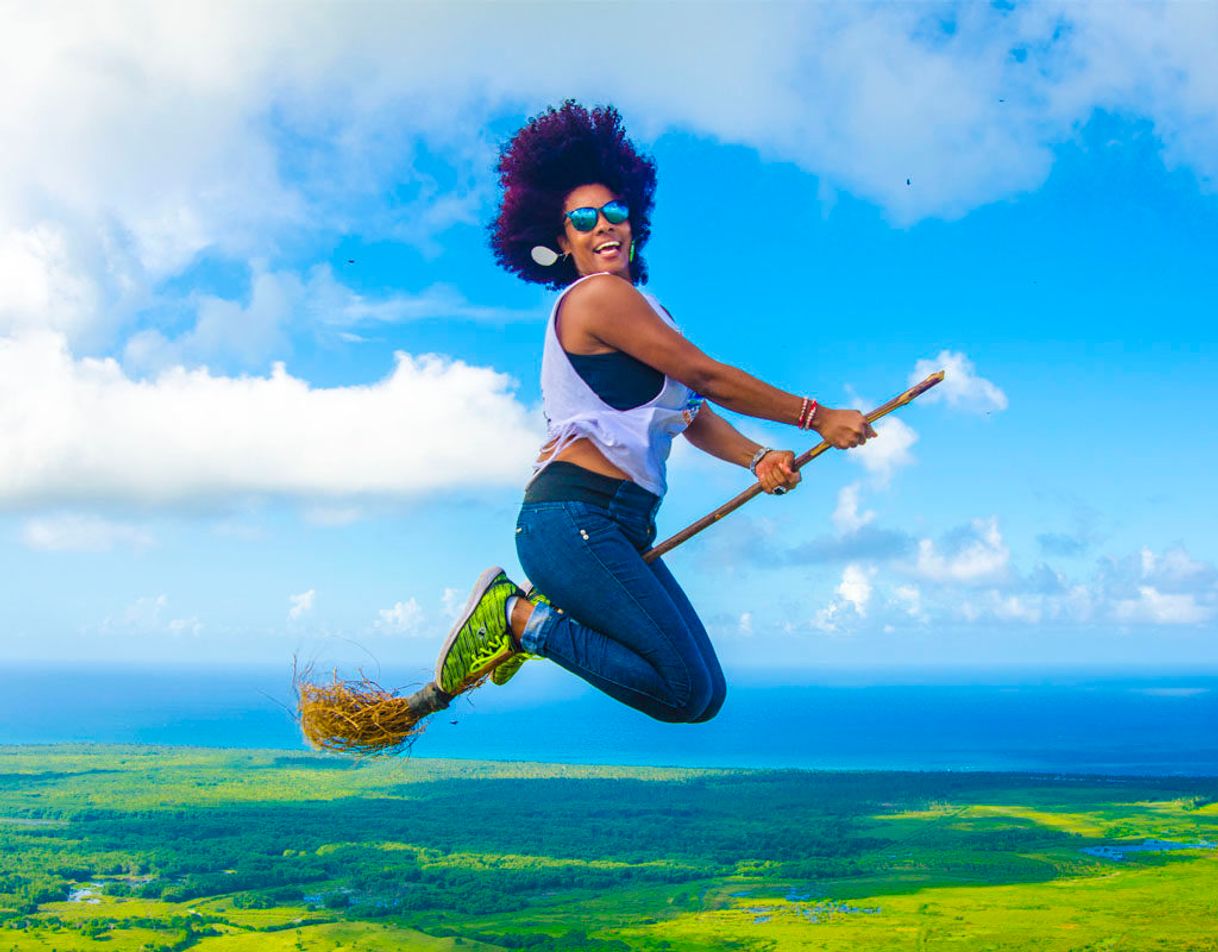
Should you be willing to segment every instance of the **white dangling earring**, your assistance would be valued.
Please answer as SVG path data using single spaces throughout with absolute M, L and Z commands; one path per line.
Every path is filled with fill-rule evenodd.
M 559 255 L 550 248 L 539 244 L 531 249 L 531 257 L 537 264 L 543 267 L 549 267 L 554 265 L 559 259 Z

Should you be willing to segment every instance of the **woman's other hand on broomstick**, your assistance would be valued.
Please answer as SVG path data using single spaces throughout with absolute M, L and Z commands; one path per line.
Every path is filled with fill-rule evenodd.
M 812 423 L 812 428 L 817 431 L 826 442 L 839 449 L 848 449 L 861 446 L 869 439 L 877 435 L 862 413 L 856 410 L 837 410 L 822 406 L 817 407 Z
M 780 495 L 793 489 L 801 480 L 801 475 L 794 467 L 794 453 L 786 450 L 771 450 L 764 455 L 756 465 L 756 476 L 766 493 Z

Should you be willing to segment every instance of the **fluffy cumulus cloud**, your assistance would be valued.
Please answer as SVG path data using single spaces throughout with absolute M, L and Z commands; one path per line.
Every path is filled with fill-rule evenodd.
M 974 519 L 968 527 L 950 533 L 938 543 L 926 537 L 919 541 L 916 562 L 913 568 L 915 574 L 930 581 L 976 584 L 1000 579 L 1006 574 L 1011 553 L 1004 542 L 996 517 Z
M 313 611 L 316 595 L 315 589 L 310 589 L 304 592 L 289 596 L 289 605 L 288 618 L 292 621 L 298 620 Z
M 389 633 L 411 635 L 427 633 L 425 627 L 426 613 L 416 599 L 412 597 L 405 602 L 399 601 L 389 608 L 379 610 L 374 624 L 375 628 Z
M 924 608 L 921 590 L 915 585 L 905 584 L 895 586 L 892 590 L 891 595 L 893 603 L 897 606 L 899 611 L 909 618 L 917 622 L 926 622 L 928 617 Z
M 1218 616 L 1218 568 L 1192 558 L 1184 549 L 1177 547 L 1158 553 L 1145 548 L 1131 557 L 1100 559 L 1092 571 L 1073 578 L 1042 563 L 1024 574 L 1005 567 L 1001 575 L 940 571 L 923 581 L 921 589 L 905 584 L 894 589 L 895 600 L 913 616 L 981 625 L 1010 624 L 1085 626 L 1107 630 L 1196 627 L 1206 625 Z M 973 551 L 977 566 L 994 561 L 1005 549 L 994 525 L 983 523 L 971 527 L 981 535 L 957 550 L 961 553 Z
M 394 497 L 444 489 L 516 482 L 540 436 L 529 412 L 512 396 L 510 379 L 493 371 L 435 357 L 399 354 L 394 372 L 374 385 L 314 388 L 277 365 L 269 376 L 227 377 L 175 368 L 148 382 L 131 378 L 114 359 L 74 359 L 61 335 L 46 334 L 0 341 L 0 505 L 12 506 L 110 501 L 151 505 L 268 494 L 308 498 L 344 496 Z
M 1182 547 L 1175 547 L 1159 553 L 1144 547 L 1137 555 L 1122 559 L 1102 560 L 1096 586 L 1110 618 L 1123 624 L 1193 625 L 1208 622 L 1218 616 L 1218 570 L 1213 565 L 1196 560 Z
M 978 414 L 1007 409 L 1008 403 L 1006 395 L 998 386 L 977 374 L 973 363 L 965 354 L 944 349 L 937 357 L 918 361 L 909 377 L 909 384 L 913 385 L 938 370 L 945 370 L 945 378 L 919 399 L 922 403 L 942 401 L 952 408 Z
M 1121 599 L 1114 604 L 1112 613 L 1113 619 L 1121 623 L 1178 624 L 1193 624 L 1205 622 L 1213 618 L 1215 613 L 1213 605 L 1199 604 L 1196 596 L 1190 593 L 1173 594 L 1161 592 L 1153 586 L 1144 585 L 1138 587 L 1136 597 Z
M 872 589 L 870 578 L 872 572 L 857 565 L 848 565 L 844 571 L 841 582 L 836 591 L 837 596 L 845 603 L 851 606 L 859 616 L 864 616 L 871 597 Z
M 860 485 L 856 482 L 848 485 L 839 490 L 837 504 L 832 517 L 833 524 L 838 533 L 844 535 L 856 533 L 875 519 L 876 513 L 870 510 L 860 511 L 859 499 Z
M 606 93 L 604 65 L 571 39 L 599 26 L 594 10 L 581 4 L 372 4 L 353 17 L 345 5 L 102 2 L 82 5 L 28 4 L 9 12 L 0 44 L 0 80 L 7 91 L 0 116 L 0 331 L 49 326 L 82 341 L 103 340 L 128 323 L 162 283 L 203 251 L 247 262 L 294 242 L 347 233 L 357 220 L 364 235 L 428 245 L 449 224 L 478 222 L 490 184 L 494 120 L 570 96 L 599 101 Z M 1053 150 L 1099 109 L 1148 120 L 1170 165 L 1190 168 L 1205 187 L 1218 183 L 1218 68 L 1208 40 L 1218 31 L 1218 8 L 1207 4 L 1044 3 L 1014 6 L 970 4 L 715 4 L 699 9 L 698 30 L 691 32 L 686 4 L 616 4 L 615 28 L 632 39 L 615 56 L 612 95 L 641 137 L 676 129 L 758 149 L 881 206 L 897 223 L 957 214 L 1038 185 L 1052 167 Z M 428 172 L 427 157 L 438 157 L 446 176 Z
M 914 463 L 914 458 L 911 451 L 918 438 L 916 431 L 902 420 L 894 416 L 889 416 L 875 423 L 876 437 L 867 441 L 864 445 L 850 452 L 847 458 L 863 467 L 879 485 L 887 484 L 897 470 Z
M 342 5 L 102 2 L 88 5 L 28 4 L 9 12 L 0 41 L 0 81 L 10 93 L 0 105 L 0 410 L 0 504 L 82 497 L 178 500 L 222 492 L 325 494 L 421 492 L 472 473 L 466 449 L 493 432 L 502 446 L 536 441 L 499 376 L 454 362 L 403 358 L 391 378 L 369 388 L 315 389 L 279 370 L 268 377 L 224 377 L 220 371 L 261 371 L 305 327 L 348 339 L 365 327 L 426 316 L 501 322 L 521 317 L 440 285 L 374 299 L 352 291 L 317 261 L 357 227 L 363 239 L 408 242 L 430 254 L 444 229 L 482 220 L 493 184 L 489 172 L 502 122 L 570 95 L 590 101 L 605 99 L 604 68 L 570 37 L 585 34 L 595 15 L 581 4 L 373 4 L 354 16 Z M 699 30 L 690 35 L 685 4 L 622 3 L 615 8 L 616 29 L 632 38 L 615 61 L 612 97 L 644 141 L 674 129 L 757 149 L 881 207 L 898 224 L 958 214 L 1038 185 L 1050 171 L 1054 149 L 1099 109 L 1148 120 L 1169 165 L 1191 169 L 1205 188 L 1218 182 L 1218 65 L 1205 40 L 1218 30 L 1218 7 L 1198 4 L 1038 4 L 1034 5 L 716 4 L 699 10 Z M 966 408 L 1002 409 L 1006 397 L 959 353 L 943 352 L 949 379 L 928 397 Z M 915 431 L 893 418 L 856 458 L 880 482 L 910 460 Z M 182 277 L 203 256 L 237 265 L 252 275 L 247 297 L 193 296 Z M 490 483 L 519 467 L 506 453 L 479 457 Z M 121 355 L 123 364 L 77 359 L 83 353 Z M 190 315 L 167 326 L 149 314 Z M 14 394 L 33 412 L 12 411 Z
M 817 612 L 812 621 L 812 627 L 825 632 L 836 632 L 866 617 L 873 590 L 872 580 L 876 573 L 875 567 L 851 563 L 846 566 L 830 602 Z
M 1023 573 L 1009 563 L 1009 554 L 994 520 L 978 520 L 950 535 L 947 543 L 929 543 L 935 555 L 929 569 L 926 561 L 853 562 L 846 564 L 827 602 L 814 611 L 807 624 L 808 629 L 832 636 L 873 632 L 889 634 L 934 628 L 973 630 L 985 638 L 1004 638 L 1012 628 L 1046 627 L 1054 631 L 1089 631 L 1115 638 L 1136 634 L 1152 638 L 1167 630 L 1205 632 L 1218 616 L 1218 567 L 1195 559 L 1179 546 L 1159 553 L 1147 549 L 1122 559 L 1100 559 L 1091 572 L 1072 577 L 1041 564 Z
M 1206 571 L 1188 580 L 1169 578 L 1137 570 L 1135 557 L 1122 560 L 1104 560 L 1090 577 L 1071 579 L 1057 575 L 1057 585 L 1039 588 L 1017 580 L 1007 587 L 961 593 L 956 603 L 958 616 L 970 622 L 1055 623 L 1101 627 L 1109 631 L 1197 627 L 1207 625 L 1218 616 L 1218 587 L 1213 566 L 1200 564 Z M 1188 557 L 1182 550 L 1169 550 L 1165 557 Z

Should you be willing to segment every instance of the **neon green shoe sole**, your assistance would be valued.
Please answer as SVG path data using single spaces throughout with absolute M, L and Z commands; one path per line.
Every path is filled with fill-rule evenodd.
M 435 682 L 446 694 L 456 695 L 474 687 L 512 656 L 514 652 L 505 606 L 510 596 L 523 594 L 498 566 L 485 570 L 475 584 L 471 593 L 441 649 L 436 665 Z
M 527 660 L 540 659 L 540 656 L 523 651 L 519 651 L 512 654 L 509 658 L 494 669 L 491 675 L 491 682 L 497 686 L 503 686 L 511 680 Z M 540 603 L 548 606 L 552 604 L 547 597 L 530 586 L 524 597 L 535 604 Z

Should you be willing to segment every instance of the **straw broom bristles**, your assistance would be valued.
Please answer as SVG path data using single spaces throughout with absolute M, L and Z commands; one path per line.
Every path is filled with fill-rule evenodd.
M 309 669 L 296 673 L 294 680 L 298 698 L 298 722 L 307 741 L 317 749 L 359 754 L 397 753 L 407 750 L 425 728 L 424 718 L 449 706 L 453 698 L 431 682 L 409 696 L 399 695 L 362 676 L 356 679 L 344 680 L 334 673 L 329 683 L 315 683 L 309 679 Z

